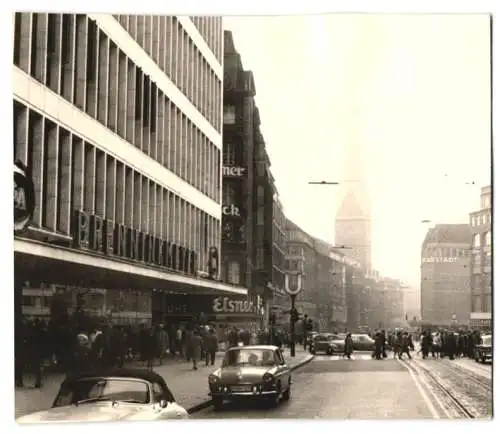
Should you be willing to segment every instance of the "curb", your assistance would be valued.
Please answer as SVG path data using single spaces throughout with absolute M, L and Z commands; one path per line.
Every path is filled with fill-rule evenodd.
M 188 414 L 192 414 L 198 412 L 211 406 L 212 404 L 212 400 L 208 399 L 187 409 Z M 293 371 L 301 367 L 310 362 L 314 359 L 314 355 L 309 354 L 307 357 L 302 360 L 297 364 L 290 368 L 290 371 Z

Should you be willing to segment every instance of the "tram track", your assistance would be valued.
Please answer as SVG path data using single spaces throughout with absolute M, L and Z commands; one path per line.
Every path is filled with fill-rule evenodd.
M 433 397 L 435 402 L 439 405 L 444 415 L 450 419 L 475 419 L 479 416 L 476 411 L 468 406 L 454 393 L 447 387 L 428 369 L 420 364 L 416 363 L 415 364 L 405 360 L 399 360 L 406 368 L 414 373 L 421 381 L 423 376 L 424 382 L 423 382 Z

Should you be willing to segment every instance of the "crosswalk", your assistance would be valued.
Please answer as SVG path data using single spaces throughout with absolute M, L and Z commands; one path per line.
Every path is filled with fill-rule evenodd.
M 335 361 L 348 360 L 347 357 L 343 357 L 342 355 L 316 355 L 315 358 L 316 361 Z M 374 360 L 371 355 L 366 353 L 362 354 L 355 354 L 355 353 L 351 355 L 351 360 Z

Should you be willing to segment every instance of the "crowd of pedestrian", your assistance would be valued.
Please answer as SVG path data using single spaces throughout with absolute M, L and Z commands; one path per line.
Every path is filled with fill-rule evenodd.
M 436 359 L 447 357 L 451 360 L 462 357 L 474 358 L 474 349 L 481 341 L 481 334 L 479 330 L 461 330 L 457 331 L 443 330 L 425 330 L 420 337 L 420 341 L 422 358 L 426 359 L 430 355 Z
M 26 375 L 34 376 L 36 389 L 43 386 L 44 369 L 52 369 L 67 374 L 86 370 L 122 367 L 128 363 L 137 363 L 151 370 L 155 365 L 162 365 L 167 358 L 192 363 L 193 370 L 197 370 L 200 362 L 204 362 L 206 366 L 214 365 L 217 351 L 233 346 L 255 344 L 274 344 L 279 346 L 286 345 L 288 341 L 287 335 L 279 330 L 269 331 L 229 326 L 224 329 L 216 329 L 213 325 L 192 323 L 166 325 L 161 323 L 153 326 L 143 324 L 119 326 L 102 319 L 93 324 L 87 322 L 83 324 L 73 321 L 58 322 L 35 319 L 31 321 L 23 320 L 16 325 L 15 342 L 16 349 L 15 366 L 16 387 L 23 387 Z
M 372 354 L 373 359 L 381 360 L 388 357 L 387 353 L 389 349 L 393 354 L 393 358 L 397 358 L 401 359 L 405 355 L 412 360 L 411 352 L 415 350 L 414 337 L 419 341 L 420 348 L 416 354 L 422 354 L 422 358 L 425 359 L 431 356 L 435 359 L 447 357 L 451 360 L 462 357 L 474 358 L 474 349 L 481 341 L 481 332 L 478 330 L 460 330 L 456 331 L 448 330 L 425 330 L 415 336 L 412 333 L 402 329 L 386 332 L 385 330 L 381 330 L 368 333 L 375 343 L 375 348 Z M 350 332 L 346 331 L 343 356 L 350 359 L 354 346 Z

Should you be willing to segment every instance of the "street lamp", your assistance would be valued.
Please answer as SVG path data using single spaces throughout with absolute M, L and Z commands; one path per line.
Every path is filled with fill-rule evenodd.
M 285 290 L 289 295 L 291 299 L 290 320 L 290 333 L 291 337 L 290 350 L 290 356 L 295 358 L 295 323 L 297 320 L 298 315 L 297 311 L 295 307 L 295 301 L 296 297 L 302 289 L 302 275 L 300 271 L 294 271 L 288 270 L 285 275 Z

